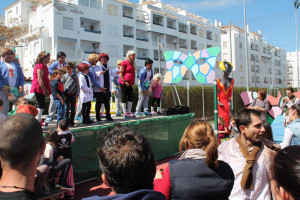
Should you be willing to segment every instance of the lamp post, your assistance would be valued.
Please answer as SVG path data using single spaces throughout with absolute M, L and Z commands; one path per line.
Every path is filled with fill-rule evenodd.
M 296 60 L 297 76 L 297 88 L 299 92 L 299 68 L 298 64 L 299 66 L 298 50 L 298 39 L 297 24 L 297 10 L 300 5 L 300 2 L 297 1 L 299 0 L 295 0 L 294 3 L 295 11 L 295 15 L 296 31 Z
M 246 64 L 246 86 L 248 92 L 249 90 L 249 77 L 248 62 L 248 47 L 247 34 L 247 30 L 246 15 L 246 5 L 245 0 L 243 1 L 244 3 L 244 17 L 245 33 L 245 48 Z

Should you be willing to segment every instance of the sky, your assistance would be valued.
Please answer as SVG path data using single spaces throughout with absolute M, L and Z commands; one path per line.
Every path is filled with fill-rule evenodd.
M 282 48 L 284 48 L 288 51 L 295 51 L 296 47 L 295 18 L 295 9 L 293 5 L 294 0 L 246 0 L 246 11 L 247 25 L 249 23 L 250 31 L 257 32 L 261 28 L 262 34 L 266 41 Z M 207 19 L 211 19 L 213 23 L 215 19 L 222 22 L 222 25 L 228 25 L 229 21 L 234 25 L 244 27 L 244 15 L 243 0 L 162 0 L 162 3 L 172 5 L 186 10 L 192 13 L 198 14 Z M 0 14 L 4 14 L 3 8 L 15 1 L 13 0 L 0 0 Z M 298 23 L 298 31 L 300 29 L 299 24 L 300 19 L 299 18 L 300 14 L 297 15 Z M 140 0 L 128 0 L 134 3 L 138 3 Z M 297 12 L 300 13 L 300 7 Z M 299 31 L 298 32 L 298 38 L 299 36 Z

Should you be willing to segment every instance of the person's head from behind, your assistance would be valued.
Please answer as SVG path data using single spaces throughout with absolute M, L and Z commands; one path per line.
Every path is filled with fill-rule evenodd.
M 218 143 L 216 137 L 215 137 L 213 129 L 209 123 L 202 120 L 195 119 L 188 127 L 187 127 L 180 141 L 179 146 L 179 150 L 182 154 L 184 148 L 186 150 L 191 149 L 195 149 L 199 148 L 203 149 L 206 153 L 206 162 L 208 167 L 213 168 L 217 168 L 218 166 L 217 160 L 218 158 Z
M 51 146 L 55 147 L 57 143 L 58 137 L 58 133 L 56 129 L 53 129 L 49 130 L 46 134 L 46 140 Z
M 260 118 L 260 112 L 256 110 L 250 109 L 243 109 L 238 112 L 236 120 L 236 125 L 241 135 L 242 140 L 244 139 L 253 144 L 257 142 L 260 142 L 263 137 L 265 130 L 263 126 L 263 122 Z
M 150 144 L 144 136 L 137 132 L 127 127 L 121 126 L 117 126 L 106 134 L 101 140 L 97 154 L 99 158 L 100 167 L 102 172 L 102 179 L 105 184 L 110 186 L 115 192 L 124 194 L 143 189 L 153 189 L 153 182 L 156 171 L 156 161 Z
M 300 199 L 300 189 L 299 191 L 300 185 L 300 146 L 298 145 L 293 145 L 295 146 L 290 146 L 280 150 L 277 154 L 274 160 L 273 167 L 273 177 L 275 181 L 275 189 L 276 193 L 280 193 L 279 194 L 283 200 L 295 200 Z
M 25 113 L 18 113 L 6 119 L 1 125 L 0 140 L 0 151 L 1 163 L 4 173 L 6 169 L 29 170 L 31 168 L 36 169 L 37 164 L 41 155 L 43 155 L 45 147 L 45 143 L 43 140 L 43 133 L 42 128 L 40 124 L 32 115 Z
M 294 121 L 295 119 L 300 118 L 300 105 L 299 103 L 295 103 L 297 104 L 292 105 L 290 109 L 289 113 L 288 117 L 289 116 L 290 121 Z
M 58 129 L 61 131 L 68 131 L 70 125 L 68 121 L 66 120 L 60 120 L 59 124 L 58 125 Z
M 70 62 L 69 61 L 66 65 L 66 72 L 71 75 L 72 74 L 74 69 L 74 65 Z
M 117 64 L 118 71 L 120 69 L 121 65 L 121 63 L 124 61 L 122 60 L 118 60 L 116 64 Z
M 222 116 L 218 116 L 218 124 L 223 125 L 225 124 L 224 118 Z
M 264 138 L 269 140 L 273 141 L 273 134 L 271 126 L 268 122 L 264 122 L 263 124 L 264 130 L 265 128 Z
M 0 99 L 0 111 L 1 111 L 3 107 L 3 103 L 4 103 L 2 99 Z
M 292 87 L 288 87 L 286 90 L 286 94 L 289 98 L 293 97 L 294 89 Z
M 28 104 L 28 100 L 24 97 L 19 97 L 16 102 L 15 105 L 17 107 L 21 105 Z
M 50 59 L 50 53 L 47 51 L 43 51 L 39 53 L 36 60 L 36 64 L 43 64 L 47 65 L 49 63 Z
M 153 80 L 160 84 L 161 84 L 161 74 L 158 73 L 153 76 Z
M 259 96 L 257 96 L 259 100 L 265 100 L 266 98 L 266 94 L 264 90 L 260 89 L 257 91 L 257 95 Z

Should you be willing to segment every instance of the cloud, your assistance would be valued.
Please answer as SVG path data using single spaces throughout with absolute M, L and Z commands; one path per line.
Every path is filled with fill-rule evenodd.
M 234 6 L 239 5 L 243 2 L 240 0 L 198 0 L 188 0 L 184 1 L 174 0 L 171 0 L 167 1 L 163 1 L 163 3 L 166 3 L 175 6 L 180 6 L 181 8 L 189 11 L 206 10 L 211 9 L 209 10 L 215 9 L 219 9 L 228 8 Z

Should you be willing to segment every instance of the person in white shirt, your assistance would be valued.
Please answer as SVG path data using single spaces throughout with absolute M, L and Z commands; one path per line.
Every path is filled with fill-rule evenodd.
M 281 144 L 280 142 L 280 146 L 282 149 L 288 146 L 293 145 L 300 145 L 300 105 L 299 103 L 295 103 L 297 104 L 292 105 L 289 111 L 289 115 L 288 116 L 291 123 L 287 125 L 284 131 L 284 138 L 282 142 Z
M 263 122 L 260 118 L 260 112 L 255 110 L 243 109 L 237 114 L 236 123 L 240 133 L 238 136 L 221 144 L 218 149 L 219 155 L 219 160 L 225 161 L 230 165 L 234 173 L 235 177 L 234 185 L 229 199 L 248 200 L 267 200 L 271 199 L 269 180 L 267 170 L 267 158 L 264 152 L 264 145 L 261 143 L 265 130 L 263 126 Z
M 285 116 L 284 125 L 286 125 L 290 123 L 291 122 L 289 118 L 289 111 L 292 105 L 297 104 L 295 103 L 300 103 L 300 102 L 299 98 L 295 97 L 296 96 L 292 93 L 294 93 L 294 89 L 291 87 L 290 87 L 286 89 L 286 93 L 287 97 L 284 97 L 282 101 L 282 103 L 280 107 L 284 112 Z

